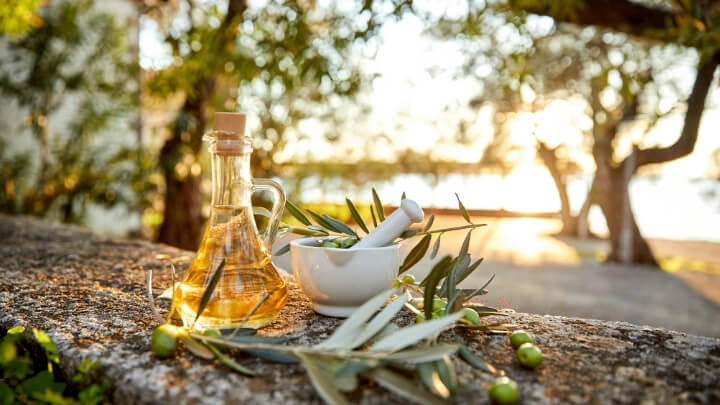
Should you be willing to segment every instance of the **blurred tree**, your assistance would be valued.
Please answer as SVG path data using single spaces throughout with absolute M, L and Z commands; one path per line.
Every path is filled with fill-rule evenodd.
M 33 28 L 39 27 L 42 23 L 42 19 L 37 15 L 37 10 L 40 5 L 46 2 L 46 0 L 5 0 L 0 6 L 0 34 L 8 34 L 13 36 L 25 34 Z
M 628 185 L 631 177 L 642 166 L 666 162 L 686 156 L 692 152 L 697 139 L 699 125 L 716 68 L 720 62 L 720 3 L 715 1 L 693 0 L 679 0 L 665 1 L 660 5 L 631 2 L 627 0 L 588 0 L 563 6 L 543 0 L 509 3 L 513 12 L 547 15 L 559 22 L 566 22 L 582 26 L 594 26 L 650 40 L 683 45 L 697 50 L 699 58 L 696 78 L 686 103 L 687 107 L 683 129 L 675 142 L 668 146 L 641 147 L 636 143 L 628 156 L 621 160 L 616 159 L 615 141 L 619 125 L 638 111 L 638 98 L 632 94 L 623 94 L 624 102 L 620 113 L 612 117 L 601 104 L 593 105 L 594 113 L 611 116 L 607 130 L 594 135 L 593 155 L 597 166 L 597 183 L 600 191 L 599 203 L 605 215 L 611 235 L 611 251 L 609 259 L 625 262 L 657 264 L 653 255 L 635 223 L 629 201 Z M 595 81 L 593 86 L 599 93 L 603 83 Z
M 525 94 L 531 99 L 538 94 L 550 95 L 560 88 L 566 96 L 579 93 L 587 100 L 592 121 L 592 153 L 596 166 L 596 198 L 605 215 L 610 232 L 611 248 L 609 260 L 627 262 L 656 264 L 652 253 L 639 231 L 630 208 L 628 186 L 631 177 L 639 168 L 680 158 L 692 152 L 697 138 L 699 124 L 715 70 L 720 61 L 720 3 L 700 0 L 663 1 L 660 5 L 620 0 L 586 0 L 575 2 L 536 0 L 512 1 L 493 3 L 467 3 L 467 12 L 462 18 L 444 18 L 439 30 L 446 35 L 454 30 L 462 38 L 492 38 L 496 49 L 483 45 L 485 62 L 497 60 L 499 54 L 503 60 L 493 66 L 505 78 L 499 87 L 509 91 L 514 105 L 521 105 Z M 618 134 L 624 124 L 637 119 L 641 98 L 646 97 L 646 85 L 653 80 L 650 67 L 637 70 L 648 58 L 650 46 L 655 43 L 676 44 L 696 50 L 698 55 L 697 77 L 688 98 L 684 125 L 679 137 L 672 145 L 643 147 L 637 141 L 623 158 L 618 148 Z M 548 30 L 538 15 L 552 17 L 556 23 Z M 653 122 L 659 113 L 650 108 L 643 121 Z M 666 53 L 665 63 L 674 63 L 673 53 Z M 612 60 L 614 54 L 620 59 L 619 64 Z M 577 27 L 593 26 L 578 31 Z
M 138 88 L 135 80 L 136 58 L 128 52 L 127 35 L 116 23 L 113 16 L 95 11 L 91 1 L 57 1 L 38 9 L 39 22 L 32 20 L 37 27 L 15 38 L 3 37 L 3 65 L 0 71 L 0 94 L 7 99 L 0 107 L 5 115 L 17 110 L 27 114 L 25 125 L 13 126 L 18 120 L 8 120 L 0 137 L 0 179 L 5 193 L 0 193 L 0 209 L 4 212 L 54 216 L 64 221 L 82 221 L 88 202 L 98 203 L 108 207 L 121 203 L 137 204 L 133 187 L 142 187 L 141 172 L 136 164 L 137 150 L 132 147 L 99 135 L 110 130 L 122 129 L 121 123 L 135 112 L 134 96 Z M 24 126 L 29 126 L 32 139 L 30 151 L 12 153 L 8 145 L 18 141 L 18 133 L 25 131 Z M 23 23 L 4 21 L 4 27 L 18 27 Z M 17 18 L 27 18 L 24 10 Z
M 243 0 L 228 0 L 226 9 L 220 10 L 216 3 L 179 2 L 179 7 L 150 10 L 149 15 L 168 26 L 165 41 L 172 49 L 174 63 L 158 72 L 147 82 L 147 87 L 154 96 L 163 98 L 175 93 L 183 95 L 184 101 L 169 131 L 170 135 L 161 150 L 160 161 L 166 184 L 163 221 L 158 234 L 158 241 L 193 250 L 197 245 L 204 222 L 200 189 L 201 167 L 198 162 L 204 132 L 209 129 L 212 110 L 244 110 L 259 118 L 261 132 L 253 134 L 254 148 L 252 167 L 254 176 L 272 176 L 277 172 L 272 159 L 276 152 L 285 149 L 289 136 L 296 140 L 304 136 L 295 127 L 305 117 L 338 114 L 342 98 L 352 96 L 358 89 L 361 77 L 357 66 L 348 55 L 348 51 L 373 33 L 388 15 L 399 15 L 407 6 L 384 2 L 379 6 L 371 1 L 361 4 L 319 3 L 300 1 L 272 1 L 259 7 L 251 7 Z

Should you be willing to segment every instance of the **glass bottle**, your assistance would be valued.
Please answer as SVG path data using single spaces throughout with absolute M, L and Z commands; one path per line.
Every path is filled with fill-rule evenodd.
M 245 115 L 233 113 L 215 113 L 215 129 L 202 138 L 208 142 L 212 160 L 212 204 L 210 217 L 197 253 L 176 290 L 176 307 L 185 325 L 193 325 L 202 295 L 220 264 L 225 259 L 223 271 L 208 304 L 194 325 L 198 329 L 221 329 L 239 327 L 256 304 L 268 293 L 268 297 L 243 325 L 256 328 L 269 323 L 286 303 L 288 292 L 285 282 L 279 275 L 270 258 L 270 250 L 276 235 L 285 200 L 284 192 L 279 184 L 269 179 L 253 179 L 250 173 L 251 139 L 244 135 Z M 275 198 L 266 230 L 263 235 L 259 234 L 254 218 L 251 197 L 254 191 L 269 190 Z

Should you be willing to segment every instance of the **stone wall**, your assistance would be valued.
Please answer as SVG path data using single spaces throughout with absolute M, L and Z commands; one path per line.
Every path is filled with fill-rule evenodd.
M 4 331 L 17 324 L 45 329 L 58 345 L 61 355 L 61 368 L 69 376 L 82 359 L 88 357 L 102 360 L 102 373 L 112 385 L 112 400 L 118 404 L 199 404 L 238 403 L 260 404 L 281 403 L 285 405 L 321 402 L 300 367 L 267 363 L 241 355 L 235 356 L 243 364 L 258 371 L 259 375 L 251 378 L 236 374 L 214 362 L 198 359 L 186 353 L 162 361 L 151 354 L 148 346 L 150 331 L 156 324 L 145 298 L 145 270 L 154 269 L 156 294 L 171 283 L 160 255 L 189 259 L 192 253 L 146 242 L 107 239 L 77 227 L 60 225 L 29 218 L 0 216 L 0 330 Z M 720 403 L 720 340 L 623 323 L 515 313 L 508 315 L 514 324 L 532 332 L 545 355 L 543 365 L 534 372 L 518 367 L 506 336 L 479 334 L 465 336 L 470 346 L 518 382 L 524 403 Z M 340 322 L 313 314 L 301 292 L 291 282 L 291 296 L 279 319 L 263 330 L 264 334 L 290 336 L 290 344 L 315 343 L 327 337 Z M 460 383 L 456 403 L 488 403 L 486 388 L 493 377 L 458 360 L 455 364 Z M 407 402 L 382 389 L 365 384 L 349 396 L 353 403 L 379 404 Z

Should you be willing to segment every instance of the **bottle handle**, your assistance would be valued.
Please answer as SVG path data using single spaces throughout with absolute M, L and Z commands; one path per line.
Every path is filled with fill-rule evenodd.
M 273 205 L 267 227 L 263 238 L 266 246 L 270 250 L 272 250 L 272 246 L 276 237 L 280 222 L 284 209 L 286 199 L 284 191 L 280 184 L 270 179 L 260 178 L 253 178 L 252 190 L 253 192 L 266 190 L 271 192 L 274 197 Z

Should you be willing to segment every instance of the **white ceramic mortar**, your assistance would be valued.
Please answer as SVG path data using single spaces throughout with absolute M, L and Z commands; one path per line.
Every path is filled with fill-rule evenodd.
M 400 264 L 399 245 L 395 244 L 382 247 L 347 249 L 317 247 L 313 238 L 294 239 L 290 244 L 291 266 L 296 279 L 304 293 L 310 298 L 314 310 L 320 314 L 336 317 L 348 317 L 355 309 L 380 292 L 390 287 L 397 276 Z

